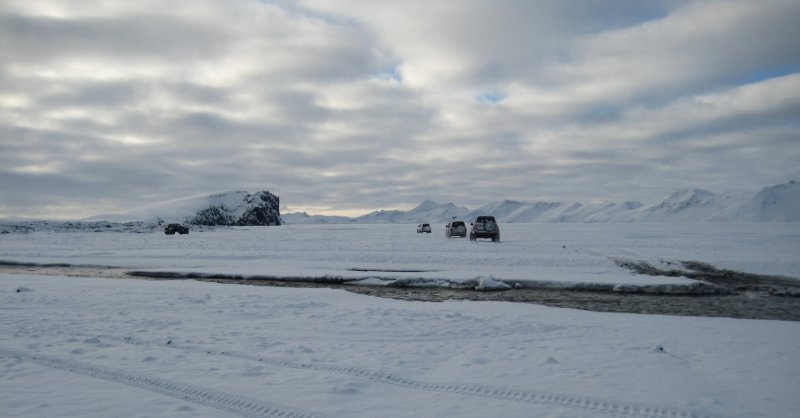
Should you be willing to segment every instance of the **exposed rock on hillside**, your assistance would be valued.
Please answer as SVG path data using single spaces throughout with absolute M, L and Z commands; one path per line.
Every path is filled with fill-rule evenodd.
M 267 191 L 261 191 L 251 194 L 245 191 L 227 191 L 211 195 L 202 195 L 185 197 L 151 204 L 134 208 L 118 213 L 94 216 L 86 221 L 101 221 L 122 222 L 139 221 L 159 224 L 164 223 L 187 223 L 196 225 L 213 226 L 221 225 L 233 226 L 280 225 L 279 198 Z
M 242 226 L 273 225 L 280 225 L 279 197 L 265 191 L 258 192 L 252 195 L 246 192 L 236 191 L 209 196 L 210 207 L 199 210 L 194 217 L 187 219 L 187 223 L 210 226 L 217 225 Z

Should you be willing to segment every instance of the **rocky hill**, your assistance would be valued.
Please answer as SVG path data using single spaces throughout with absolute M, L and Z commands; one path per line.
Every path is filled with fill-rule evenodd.
M 138 207 L 123 212 L 94 216 L 88 221 L 102 221 L 123 222 L 138 221 L 156 223 L 170 223 L 174 222 L 210 226 L 222 225 L 235 226 L 281 225 L 281 219 L 279 209 L 279 197 L 274 195 L 267 191 L 261 191 L 251 194 L 245 191 L 228 191 L 209 195 L 191 196 Z

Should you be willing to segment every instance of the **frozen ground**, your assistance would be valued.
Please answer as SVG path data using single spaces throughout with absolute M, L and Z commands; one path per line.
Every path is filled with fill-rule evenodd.
M 38 232 L 0 235 L 0 261 L 104 265 L 149 270 L 315 279 L 328 278 L 360 279 L 364 284 L 411 283 L 421 286 L 492 285 L 495 278 L 511 284 L 544 283 L 568 284 L 683 285 L 695 282 L 684 277 L 659 277 L 635 274 L 617 265 L 619 261 L 647 262 L 659 266 L 672 266 L 673 262 L 694 260 L 737 271 L 800 278 L 800 223 L 727 223 L 655 224 L 501 224 L 502 242 L 497 244 L 488 241 L 472 242 L 466 239 L 446 239 L 442 225 L 435 225 L 433 234 L 416 234 L 414 225 L 293 225 L 277 227 L 244 227 L 193 232 L 182 236 L 169 236 L 159 233 Z
M 51 276 L 0 272 L 0 416 L 19 417 L 195 416 L 478 417 L 493 416 L 594 417 L 617 416 L 658 417 L 716 416 L 725 417 L 795 417 L 800 405 L 800 322 L 601 313 L 504 302 L 451 301 L 430 303 L 375 298 L 332 289 L 237 286 L 187 280 L 167 281 Z M 796 224 L 738 224 L 502 225 L 503 243 L 446 240 L 439 224 L 431 235 L 417 235 L 413 225 L 347 225 L 234 228 L 172 236 L 156 233 L 41 232 L 0 235 L 0 261 L 88 264 L 171 271 L 308 277 L 347 276 L 377 283 L 423 277 L 422 283 L 443 285 L 489 277 L 505 280 L 633 284 L 682 284 L 691 279 L 635 275 L 618 266 L 615 259 L 636 260 L 667 266 L 678 260 L 700 260 L 720 267 L 755 273 L 800 277 L 800 233 Z
M 386 417 L 530 417 L 685 417 L 690 416 L 753 417 L 793 417 L 800 408 L 800 322 L 599 313 L 502 302 L 408 302 L 357 295 L 339 290 L 238 286 L 192 281 L 156 281 L 0 274 L 0 415 L 11 417 L 158 417 L 291 416 Z

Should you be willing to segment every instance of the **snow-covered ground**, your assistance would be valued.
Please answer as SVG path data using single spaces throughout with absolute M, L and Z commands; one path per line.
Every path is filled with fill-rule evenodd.
M 800 277 L 800 223 L 723 223 L 643 224 L 501 224 L 501 243 L 485 241 L 472 242 L 463 238 L 445 239 L 443 225 L 433 224 L 433 234 L 418 234 L 414 225 L 287 225 L 280 227 L 243 227 L 193 232 L 187 235 L 74 232 L 41 232 L 0 235 L 0 261 L 104 265 L 143 269 L 303 278 L 338 277 L 371 279 L 371 283 L 395 280 L 415 280 L 424 285 L 443 285 L 491 277 L 508 282 L 602 283 L 642 285 L 665 284 L 686 284 L 694 281 L 680 277 L 655 277 L 634 274 L 617 265 L 616 260 L 646 261 L 655 264 L 677 261 L 698 260 L 723 268 L 753 273 Z
M 662 417 L 695 416 L 748 417 L 794 417 L 800 406 L 800 322 L 599 313 L 502 302 L 413 302 L 374 298 L 333 289 L 238 286 L 204 282 L 41 276 L 0 272 L 0 416 L 28 417 L 187 416 L 288 416 L 387 417 L 431 416 Z M 700 260 L 720 267 L 758 273 L 800 277 L 800 225 L 760 223 L 698 224 L 503 224 L 500 244 L 445 238 L 442 225 L 435 225 L 433 234 L 416 234 L 414 225 L 309 225 L 231 228 L 172 236 L 156 233 L 38 232 L 0 235 L 0 261 L 109 265 L 132 268 L 263 275 L 380 277 L 398 279 L 424 277 L 432 283 L 490 277 L 499 279 L 608 283 L 683 283 L 691 280 L 634 275 L 612 261 L 619 258 L 664 263 L 673 260 Z
M 618 416 L 657 417 L 711 416 L 732 417 L 794 417 L 800 408 L 800 322 L 597 313 L 502 302 L 408 302 L 357 295 L 340 290 L 242 286 L 190 281 L 156 281 L 0 274 L 0 415 L 10 417 L 224 417 L 228 416 L 461 417 L 595 417 Z

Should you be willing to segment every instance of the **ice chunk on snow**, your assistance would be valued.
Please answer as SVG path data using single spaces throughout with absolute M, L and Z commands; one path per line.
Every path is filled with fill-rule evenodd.
M 510 289 L 511 286 L 505 283 L 494 278 L 492 274 L 487 277 L 478 277 L 477 279 L 478 285 L 474 288 L 477 290 L 501 290 Z

